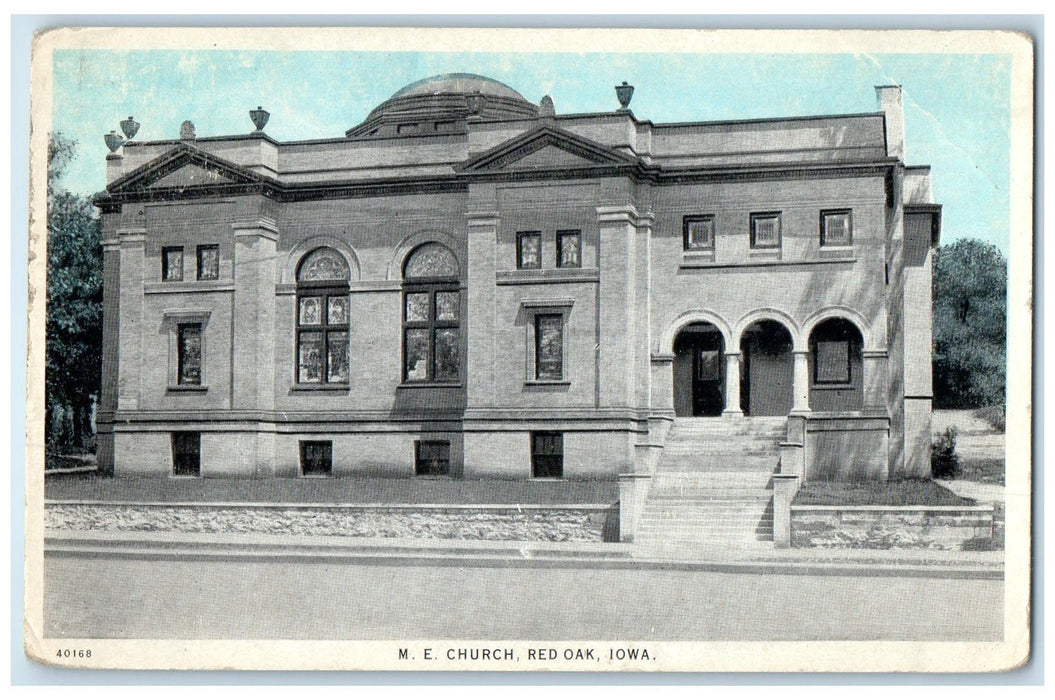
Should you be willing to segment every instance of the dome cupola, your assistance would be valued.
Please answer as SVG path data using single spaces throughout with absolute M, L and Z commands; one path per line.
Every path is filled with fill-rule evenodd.
M 468 118 L 491 119 L 521 119 L 536 118 L 539 108 L 507 85 L 488 77 L 466 73 L 449 73 L 430 77 L 412 83 L 402 88 L 373 110 L 362 123 L 346 132 L 349 138 L 361 138 L 453 133 L 462 130 L 461 124 Z

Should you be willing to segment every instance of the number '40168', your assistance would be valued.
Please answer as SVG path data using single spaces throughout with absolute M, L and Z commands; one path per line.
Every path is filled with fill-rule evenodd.
M 59 649 L 56 653 L 57 658 L 91 658 L 92 654 L 91 649 Z

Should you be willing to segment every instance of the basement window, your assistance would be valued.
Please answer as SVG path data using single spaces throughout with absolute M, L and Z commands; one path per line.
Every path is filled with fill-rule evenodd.
M 415 474 L 419 476 L 444 476 L 450 474 L 450 441 L 430 441 L 422 440 L 415 442 Z
M 330 476 L 332 472 L 332 441 L 301 441 L 300 446 L 301 476 Z
M 558 432 L 532 432 L 531 437 L 532 448 L 531 461 L 533 478 L 545 478 L 558 479 L 563 478 L 563 434 Z
M 173 475 L 195 477 L 200 476 L 200 432 L 173 432 L 172 440 Z

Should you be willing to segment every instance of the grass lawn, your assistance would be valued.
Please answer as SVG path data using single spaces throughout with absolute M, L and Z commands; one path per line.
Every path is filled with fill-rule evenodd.
M 588 480 L 538 481 L 454 479 L 386 478 L 227 479 L 107 477 L 94 474 L 51 475 L 45 479 L 45 499 L 53 500 L 192 502 L 341 503 L 446 504 L 614 504 L 618 499 L 618 484 L 614 481 Z
M 975 505 L 973 500 L 960 497 L 942 486 L 924 478 L 884 482 L 820 482 L 806 483 L 800 488 L 793 501 L 793 505 L 882 505 L 903 506 L 907 505 L 946 506 Z
M 986 458 L 962 458 L 959 471 L 955 478 L 980 483 L 1005 485 L 1005 461 L 1002 457 L 998 459 Z

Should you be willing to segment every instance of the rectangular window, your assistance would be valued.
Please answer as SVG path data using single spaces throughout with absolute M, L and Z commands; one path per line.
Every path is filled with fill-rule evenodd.
M 216 245 L 201 245 L 197 247 L 197 280 L 217 280 L 219 277 L 219 247 Z
M 345 290 L 315 289 L 303 289 L 297 295 L 297 384 L 348 384 L 349 378 L 349 298 Z
M 535 378 L 539 380 L 563 380 L 563 317 L 559 314 L 540 314 L 535 317 L 535 357 L 536 361 Z
M 850 345 L 848 341 L 839 340 L 827 341 L 818 340 L 815 345 L 814 367 L 815 383 L 820 384 L 850 384 Z
M 198 323 L 178 324 L 178 339 L 177 348 L 178 354 L 177 381 L 179 385 L 197 386 L 202 384 L 202 324 Z
M 781 242 L 781 216 L 779 212 L 751 214 L 750 219 L 751 230 L 750 247 L 756 249 L 779 249 Z
M 541 232 L 533 231 L 535 232 L 517 232 L 517 269 L 541 269 Z
M 450 474 L 450 441 L 415 441 L 415 474 L 421 476 L 440 476 Z
M 701 349 L 698 352 L 697 365 L 697 379 L 704 381 L 716 381 L 720 379 L 721 375 L 720 367 L 721 359 L 721 353 L 717 350 L 709 350 Z
M 433 286 L 416 285 L 404 293 L 403 368 L 404 382 L 457 382 L 460 377 L 460 292 L 456 289 Z
M 173 432 L 172 437 L 172 447 L 173 475 L 178 476 L 200 476 L 200 432 Z
M 715 225 L 714 216 L 685 216 L 683 222 L 683 249 L 688 252 L 699 251 L 712 251 L 714 247 Z
M 820 246 L 849 246 L 852 242 L 852 218 L 850 210 L 834 210 L 832 211 L 822 211 L 820 218 Z
M 557 255 L 557 268 L 579 268 L 582 266 L 581 235 L 581 231 L 559 231 L 556 233 Z
M 531 432 L 532 451 L 531 460 L 533 478 L 563 478 L 563 434 L 555 432 Z
M 183 247 L 164 247 L 162 250 L 162 277 L 163 281 L 182 281 L 183 277 Z
M 332 441 L 300 441 L 300 452 L 301 474 L 305 476 L 329 476 L 332 472 Z

